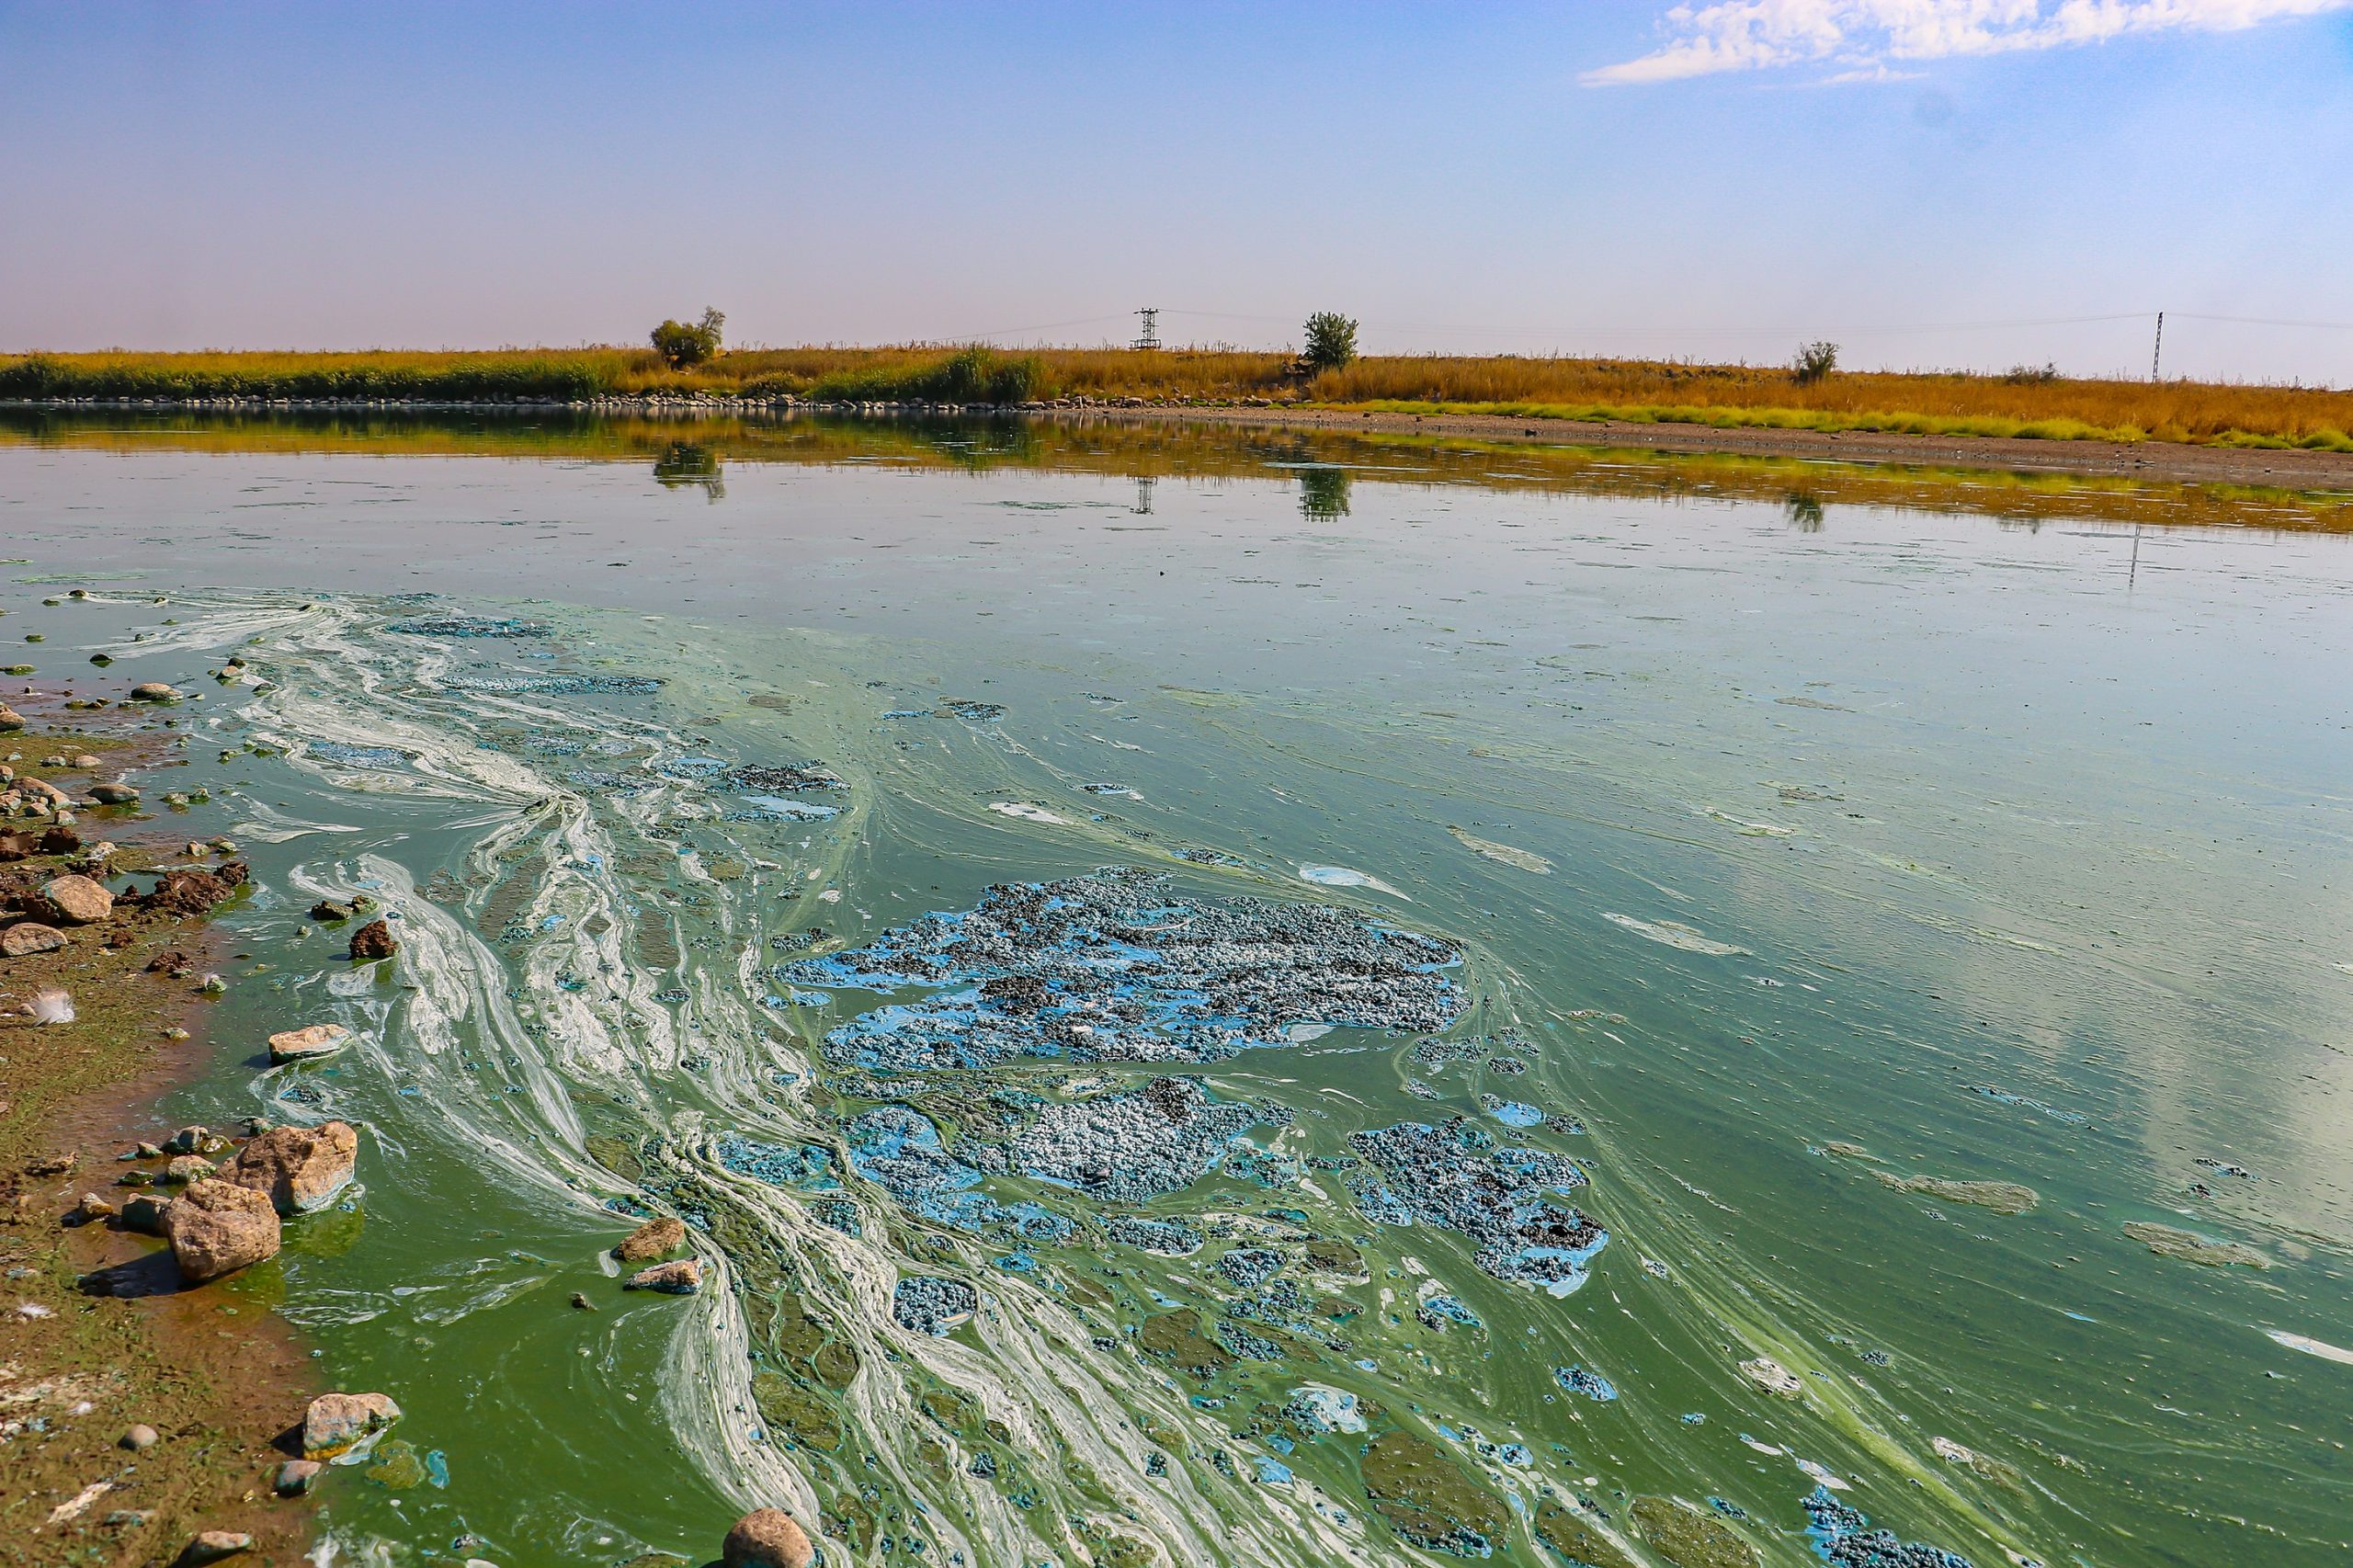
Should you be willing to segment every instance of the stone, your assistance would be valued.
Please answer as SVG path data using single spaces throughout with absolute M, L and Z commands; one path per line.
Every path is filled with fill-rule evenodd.
M 51 912 L 63 924 L 87 925 L 104 922 L 111 917 L 114 901 L 111 893 L 97 881 L 76 873 L 54 878 L 43 884 L 40 894 Z
M 584 1292 L 574 1292 L 570 1303 L 574 1309 L 592 1312 L 596 1310 L 593 1303 Z
M 279 1465 L 272 1485 L 280 1497 L 293 1497 L 307 1494 L 324 1467 L 319 1461 L 309 1460 L 290 1460 Z
M 95 1221 L 115 1217 L 119 1211 L 118 1206 L 110 1199 L 97 1193 L 85 1193 L 79 1202 L 77 1211 L 85 1222 Z
M 166 1165 L 162 1179 L 167 1184 L 178 1185 L 196 1181 L 214 1174 L 214 1165 L 200 1155 L 191 1153 L 174 1157 Z
M 1787 1398 L 1802 1398 L 1804 1391 L 1802 1382 L 1796 1375 L 1771 1358 L 1759 1358 L 1740 1363 L 1740 1369 L 1752 1382 L 1764 1391 Z
M 655 1265 L 631 1277 L 625 1283 L 625 1289 L 635 1290 L 651 1290 L 673 1294 L 691 1294 L 699 1290 L 702 1278 L 702 1265 L 699 1259 L 688 1258 Z
M 61 855 L 71 854 L 80 849 L 83 842 L 78 835 L 69 825 L 51 825 L 44 831 L 38 842 L 39 852 L 48 855 Z
M 312 1129 L 276 1126 L 249 1140 L 221 1169 L 220 1180 L 266 1194 L 278 1213 L 290 1215 L 313 1211 L 332 1202 L 355 1178 L 358 1133 L 349 1124 L 337 1120 Z
M 176 1562 L 186 1568 L 196 1568 L 249 1551 L 254 1539 L 247 1533 L 208 1529 L 197 1535 L 184 1548 Z
M 166 1220 L 171 1200 L 141 1192 L 126 1199 L 120 1206 L 119 1217 L 123 1229 L 139 1233 L 158 1236 L 165 1234 Z
M 267 1195 L 222 1180 L 204 1179 L 194 1182 L 165 1213 L 165 1229 L 182 1276 L 189 1284 L 204 1283 L 274 1256 L 281 1247 L 279 1218 Z
M 353 934 L 349 946 L 349 957 L 355 961 L 369 961 L 390 958 L 398 950 L 398 942 L 392 936 L 386 921 L 379 919 L 367 923 Z
M 74 769 L 85 771 L 96 769 L 102 766 L 100 759 L 94 755 L 86 754 L 76 754 L 71 759 L 71 765 Z
M 153 682 L 137 685 L 131 689 L 129 696 L 132 700 L 153 702 L 169 702 L 176 699 L 179 695 L 176 688 L 166 683 Z
M 272 1062 L 280 1063 L 330 1055 L 341 1050 L 350 1040 L 350 1031 L 341 1024 L 324 1023 L 274 1034 L 267 1038 Z
M 370 1440 L 400 1420 L 403 1415 L 397 1403 L 381 1392 L 351 1393 L 333 1392 L 313 1398 L 304 1415 L 301 1438 L 303 1458 L 320 1461 L 344 1453 Z
M 0 956 L 14 959 L 56 950 L 67 945 L 67 939 L 63 933 L 51 926 L 26 920 L 0 930 Z
M 0 733 L 13 733 L 22 731 L 26 726 L 26 721 L 13 710 L 4 704 L 0 704 Z
M 151 892 L 128 898 L 144 907 L 176 915 L 195 915 L 208 913 L 247 881 L 250 870 L 241 862 L 233 861 L 213 869 L 189 868 L 167 870 Z
M 190 1153 L 198 1152 L 211 1134 L 205 1126 L 193 1124 L 178 1130 L 160 1145 L 163 1153 L 168 1155 Z
M 0 862 L 15 862 L 27 858 L 35 852 L 35 842 L 29 835 L 21 833 L 0 833 Z M 0 797 L 0 803 L 5 803 L 6 797 Z
M 137 1424 L 131 1426 L 119 1440 L 119 1447 L 135 1451 L 142 1451 L 155 1446 L 160 1440 L 160 1434 L 150 1425 Z
M 685 1225 L 676 1217 L 663 1216 L 647 1221 L 612 1248 L 612 1256 L 622 1263 L 643 1263 L 664 1258 L 684 1246 L 686 1240 Z
M 90 800 L 99 805 L 123 805 L 136 802 L 141 798 L 139 790 L 127 784 L 117 782 L 107 782 L 93 786 L 88 792 Z
M 766 1506 L 742 1517 L 729 1531 L 722 1545 L 723 1568 L 808 1568 L 813 1558 L 813 1549 L 804 1530 L 787 1512 Z
M 323 922 L 341 922 L 352 917 L 354 911 L 350 905 L 331 900 L 322 900 L 312 907 L 308 914 L 312 920 Z

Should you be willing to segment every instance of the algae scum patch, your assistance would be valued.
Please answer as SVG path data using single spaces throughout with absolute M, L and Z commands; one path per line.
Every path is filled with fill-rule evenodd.
M 1448 974 L 1461 954 L 1443 941 L 1370 923 L 1335 908 L 1176 897 L 1164 878 L 1117 869 L 1056 883 L 993 886 L 972 913 L 932 915 L 852 951 L 778 966 L 776 976 L 801 986 L 891 992 L 924 987 L 934 995 L 873 1012 L 825 1036 L 826 1055 L 835 1062 L 887 1072 L 991 1067 L 1021 1057 L 1092 1062 L 1220 1062 L 1247 1048 L 1284 1045 L 1283 1029 L 1298 1025 L 1426 1031 L 1444 1029 L 1461 1015 L 1465 1002 Z

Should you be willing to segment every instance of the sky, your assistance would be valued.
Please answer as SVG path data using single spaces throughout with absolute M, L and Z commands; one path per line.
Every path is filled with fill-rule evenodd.
M 1283 347 L 1311 310 L 1356 316 L 1366 352 L 1585 352 L 1783 363 L 1802 340 L 1836 340 L 1846 365 L 2147 374 L 2161 309 L 2165 374 L 2353 385 L 2353 0 L 1562 0 L 1553 4 L 1021 3 L 785 5 L 0 2 L 0 349 L 467 347 L 640 341 L 657 319 L 722 308 L 733 344 L 1126 341 L 1150 304 L 1168 342 Z

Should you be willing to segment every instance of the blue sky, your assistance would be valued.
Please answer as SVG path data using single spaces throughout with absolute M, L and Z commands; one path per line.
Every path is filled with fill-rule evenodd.
M 1734 0 L 1730 4 L 1149 6 L 28 5 L 0 4 L 0 348 L 442 346 L 637 340 L 655 318 L 720 305 L 736 342 L 1124 339 L 1133 306 L 1160 304 L 1169 339 L 1281 346 L 1318 307 L 1358 315 L 1368 349 L 1643 353 L 1780 361 L 1806 336 L 1841 340 L 1849 363 L 2146 371 L 2150 321 L 2075 321 L 2166 309 L 2169 372 L 2353 383 L 2353 331 L 2196 320 L 2195 315 L 2353 323 L 2353 10 L 2345 0 Z

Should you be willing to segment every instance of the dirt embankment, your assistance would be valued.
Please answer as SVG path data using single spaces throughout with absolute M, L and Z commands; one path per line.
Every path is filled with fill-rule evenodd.
M 1086 418 L 1413 435 L 1495 442 L 1602 446 L 1667 452 L 1792 457 L 1838 462 L 1903 464 L 2110 476 L 2157 482 L 2260 486 L 2293 490 L 2353 490 L 2353 454 L 2330 451 L 2236 448 L 2149 441 L 2129 443 L 1750 428 L 1608 421 L 1582 421 L 1498 415 L 1351 412 L 1344 409 L 1284 409 L 1211 406 L 1089 408 Z
M 159 1136 L 153 1102 L 208 1062 L 199 978 L 223 958 L 204 917 L 243 882 L 243 867 L 211 846 L 191 856 L 137 804 L 86 806 L 91 786 L 164 760 L 144 735 L 100 715 L 26 712 L 24 730 L 0 733 L 0 753 L 21 776 L 0 778 L 0 801 L 19 813 L 37 797 L 48 810 L 0 817 L 0 1565 L 150 1564 L 172 1562 L 198 1530 L 235 1530 L 254 1539 L 246 1562 L 292 1562 L 309 1542 L 308 1508 L 270 1497 L 271 1445 L 311 1392 L 308 1358 L 269 1304 L 275 1266 L 195 1290 L 182 1290 L 160 1244 L 84 1212 L 85 1193 L 114 1205 L 133 1195 L 120 1178 L 143 1165 L 119 1162 L 116 1153 Z M 115 889 L 110 908 L 65 877 Z M 121 873 L 135 869 L 155 872 L 122 888 Z

